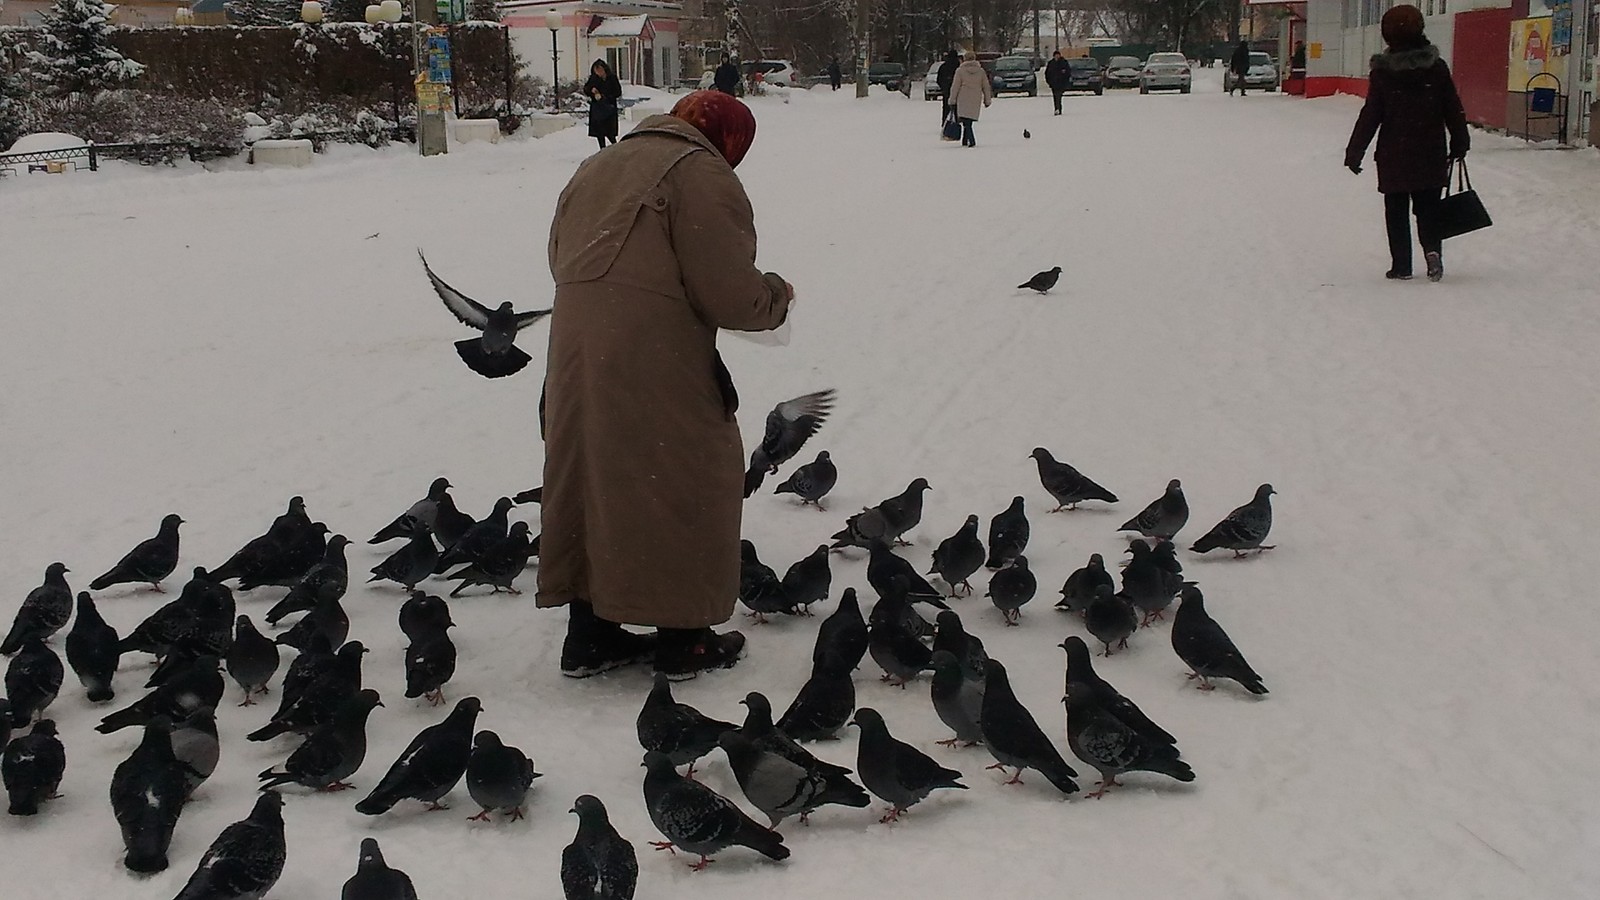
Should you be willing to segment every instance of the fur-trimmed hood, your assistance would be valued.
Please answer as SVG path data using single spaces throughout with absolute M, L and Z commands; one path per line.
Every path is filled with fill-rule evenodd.
M 1440 58 L 1438 47 L 1425 42 L 1422 46 L 1400 50 L 1391 50 L 1371 56 L 1371 68 L 1375 70 L 1381 69 L 1393 72 L 1423 70 L 1431 68 Z

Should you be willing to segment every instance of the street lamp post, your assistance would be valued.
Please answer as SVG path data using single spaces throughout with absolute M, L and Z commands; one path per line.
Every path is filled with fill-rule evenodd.
M 559 57 L 558 36 L 563 24 L 561 12 L 550 10 L 545 17 L 546 27 L 550 30 L 552 41 L 552 84 L 554 100 L 553 112 L 559 114 L 560 110 L 559 96 Z

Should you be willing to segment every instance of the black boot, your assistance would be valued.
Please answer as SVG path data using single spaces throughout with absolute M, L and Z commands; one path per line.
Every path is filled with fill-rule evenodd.
M 702 672 L 732 667 L 743 654 L 745 639 L 741 632 L 733 631 L 717 634 L 709 628 L 695 629 L 671 629 L 663 628 L 658 630 L 659 643 L 655 658 L 655 670 L 676 682 L 693 678 Z
M 632 633 L 618 624 L 598 618 L 589 602 L 574 599 L 569 605 L 569 624 L 561 655 L 560 667 L 563 675 L 574 678 L 585 678 L 628 665 L 650 662 L 654 659 L 657 641 L 656 635 Z

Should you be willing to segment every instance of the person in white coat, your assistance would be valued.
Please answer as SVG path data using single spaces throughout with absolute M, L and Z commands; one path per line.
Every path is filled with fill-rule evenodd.
M 950 103 L 955 108 L 957 117 L 962 127 L 962 146 L 975 147 L 973 124 L 979 117 L 982 109 L 989 106 L 993 98 L 993 90 L 989 76 L 977 58 L 976 53 L 969 51 L 956 71 L 950 91 Z

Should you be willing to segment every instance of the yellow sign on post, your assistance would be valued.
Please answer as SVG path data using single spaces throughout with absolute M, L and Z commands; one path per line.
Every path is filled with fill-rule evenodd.
M 419 112 L 428 113 L 442 113 L 446 109 L 449 85 L 437 83 L 428 80 L 427 72 L 417 74 L 415 84 Z

